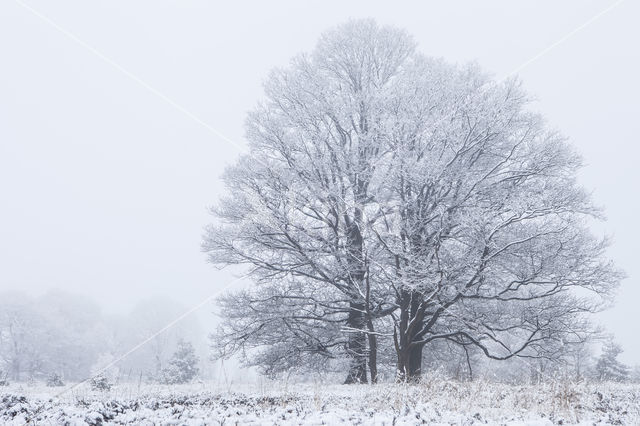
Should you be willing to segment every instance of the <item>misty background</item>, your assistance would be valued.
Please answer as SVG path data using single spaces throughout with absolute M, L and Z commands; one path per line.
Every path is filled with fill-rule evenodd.
M 273 67 L 286 65 L 293 55 L 312 49 L 321 32 L 350 18 L 370 17 L 405 29 L 417 39 L 419 51 L 454 62 L 476 61 L 498 78 L 509 74 L 613 4 L 609 1 L 533 2 L 525 4 L 504 1 L 432 3 L 416 2 L 304 2 L 286 2 L 219 5 L 203 1 L 84 2 L 76 1 L 49 2 L 32 0 L 25 4 L 7 0 L 0 5 L 0 293 L 17 289 L 35 296 L 57 289 L 90 297 L 107 313 L 124 314 L 144 300 L 156 297 L 172 300 L 186 310 L 233 282 L 238 271 L 218 271 L 207 264 L 200 248 L 203 227 L 212 220 L 207 210 L 222 194 L 221 173 L 241 152 L 245 114 L 262 96 L 262 82 Z M 640 348 L 635 323 L 640 267 L 636 258 L 640 239 L 637 155 L 640 54 L 637 48 L 639 3 L 624 1 L 519 71 L 526 90 L 537 97 L 535 108 L 568 138 L 586 160 L 581 182 L 594 193 L 595 202 L 605 207 L 608 221 L 596 230 L 614 237 L 609 254 L 629 276 L 621 285 L 615 306 L 598 318 L 626 349 L 620 359 L 630 364 L 640 363 Z M 237 144 L 229 142 L 157 95 L 162 94 Z M 215 323 L 210 303 L 196 313 L 207 328 Z M 118 65 L 158 91 L 154 93 L 117 68 Z

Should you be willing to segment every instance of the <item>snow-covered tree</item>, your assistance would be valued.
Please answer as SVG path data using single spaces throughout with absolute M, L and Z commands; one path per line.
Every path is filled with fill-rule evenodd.
M 575 178 L 581 160 L 559 133 L 548 130 L 540 116 L 528 111 L 528 97 L 515 79 L 495 83 L 476 66 L 455 66 L 420 55 L 406 33 L 368 21 L 353 21 L 324 34 L 313 53 L 296 57 L 287 68 L 274 71 L 265 84 L 266 100 L 249 115 L 246 128 L 251 151 L 224 175 L 229 194 L 213 212 L 219 223 L 208 230 L 203 245 L 212 263 L 249 265 L 256 286 L 222 299 L 224 322 L 214 341 L 225 353 L 239 351 L 248 354 L 248 363 L 270 364 L 275 359 L 303 360 L 347 356 L 351 361 L 346 382 L 366 382 L 368 365 L 372 379 L 376 377 L 378 336 L 393 337 L 399 380 L 410 380 L 421 375 L 424 346 L 440 339 L 467 349 L 472 346 L 488 357 L 501 361 L 515 356 L 547 358 L 559 356 L 562 345 L 582 342 L 592 330 L 585 315 L 602 307 L 621 276 L 603 254 L 608 243 L 591 236 L 584 221 L 601 216 Z
M 140 372 L 157 381 L 171 354 L 171 349 L 182 335 L 197 343 L 202 342 L 201 333 L 197 320 L 189 318 L 167 332 L 158 334 L 139 350 L 120 360 L 120 355 L 152 335 L 185 311 L 170 301 L 156 299 L 139 303 L 127 316 L 104 316 L 94 302 L 83 297 L 58 291 L 52 291 L 38 297 L 33 297 L 17 292 L 0 293 L 0 368 L 11 381 L 39 380 L 47 383 L 51 377 L 56 376 L 63 382 L 81 381 L 102 371 L 110 381 L 138 379 Z M 101 370 L 110 365 L 106 371 Z
M 601 355 L 598 359 L 595 366 L 595 375 L 598 380 L 605 381 L 615 381 L 619 382 L 628 381 L 630 374 L 630 368 L 618 360 L 618 357 L 623 351 L 622 347 L 611 339 L 608 339 L 603 346 Z
M 140 301 L 126 316 L 115 318 L 110 326 L 113 330 L 108 349 L 111 355 L 117 358 L 122 353 L 142 341 L 149 339 L 147 343 L 133 353 L 118 362 L 117 366 L 124 379 L 137 377 L 141 372 L 147 380 L 152 381 L 162 380 L 163 369 L 167 366 L 172 354 L 172 350 L 180 339 L 184 338 L 194 342 L 198 342 L 202 333 L 197 318 L 193 316 L 185 319 L 164 332 L 158 334 L 157 332 L 184 312 L 185 308 L 170 300 L 157 297 Z
M 180 339 L 177 344 L 177 347 L 167 367 L 162 370 L 162 379 L 164 383 L 171 384 L 180 384 L 187 383 L 194 379 L 198 374 L 199 370 L 198 366 L 199 360 L 195 353 L 194 347 L 190 342 Z
M 94 304 L 81 297 L 59 292 L 51 292 L 39 297 L 30 297 L 21 293 L 5 293 L 0 296 L 0 368 L 6 369 L 12 379 L 18 381 L 30 378 L 46 379 L 51 373 L 57 373 L 67 380 L 80 380 L 86 377 L 99 352 L 99 343 L 102 337 L 100 329 L 100 311 Z
M 37 312 L 32 301 L 20 294 L 11 294 L 5 293 L 0 300 L 0 366 L 12 380 L 19 381 L 25 377 L 25 373 L 32 375 L 42 360 L 41 339 L 44 327 L 46 323 Z
M 593 370 L 595 359 L 592 347 L 593 343 L 592 339 L 586 339 L 584 342 L 573 345 L 568 348 L 566 356 L 567 364 L 572 371 L 573 379 L 579 381 L 583 380 L 588 377 L 589 373 Z

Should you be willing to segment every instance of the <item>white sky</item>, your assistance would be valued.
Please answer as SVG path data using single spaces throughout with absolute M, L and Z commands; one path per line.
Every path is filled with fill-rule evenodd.
M 54 287 L 94 296 L 109 311 L 123 311 L 148 294 L 168 296 L 192 306 L 233 280 L 233 274 L 212 269 L 200 251 L 202 227 L 210 221 L 206 208 L 217 200 L 222 189 L 219 177 L 224 167 L 236 160 L 239 150 L 17 2 L 5 0 L 0 3 L 0 290 L 20 289 L 35 293 Z M 615 3 L 611 1 L 558 1 L 348 2 L 268 2 L 145 1 L 113 1 L 104 2 L 28 0 L 26 4 L 242 146 L 244 116 L 262 95 L 261 84 L 271 67 L 285 65 L 294 54 L 311 49 L 322 31 L 349 18 L 369 17 L 409 30 L 425 53 L 458 62 L 474 60 L 499 77 L 510 72 Z M 616 307 L 599 317 L 625 347 L 624 362 L 640 364 L 640 341 L 635 321 L 638 314 L 640 262 L 636 259 L 640 237 L 638 189 L 640 173 L 637 169 L 640 95 L 639 2 L 626 0 L 520 71 L 525 87 L 540 100 L 535 106 L 583 153 L 587 164 L 582 183 L 594 192 L 595 201 L 605 206 L 609 220 L 599 229 L 615 237 L 610 254 L 629 275 L 621 287 Z

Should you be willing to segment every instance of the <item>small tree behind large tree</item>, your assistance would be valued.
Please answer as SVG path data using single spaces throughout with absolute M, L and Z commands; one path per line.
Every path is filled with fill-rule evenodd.
M 199 370 L 198 366 L 199 360 L 191 343 L 181 339 L 177 342 L 177 347 L 167 367 L 162 370 L 162 379 L 164 383 L 171 384 L 180 384 L 187 383 L 194 379 L 198 374 Z
M 619 382 L 628 381 L 630 374 L 630 368 L 618 360 L 618 357 L 623 351 L 622 347 L 611 339 L 608 339 L 603 346 L 602 353 L 595 366 L 595 374 L 597 379 L 603 381 L 615 381 Z

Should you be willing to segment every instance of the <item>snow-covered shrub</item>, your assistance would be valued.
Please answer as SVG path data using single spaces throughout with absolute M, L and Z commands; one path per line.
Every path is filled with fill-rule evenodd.
M 112 384 L 107 377 L 103 374 L 99 374 L 91 378 L 90 382 L 91 389 L 94 390 L 106 391 L 111 390 Z
M 182 339 L 178 341 L 176 352 L 173 355 L 168 367 L 164 368 L 162 371 L 161 382 L 168 384 L 180 384 L 189 382 L 196 377 L 199 371 L 198 364 L 199 360 L 195 353 L 193 345 Z
M 313 384 L 297 384 L 291 389 L 286 382 L 270 382 L 267 389 L 248 388 L 227 392 L 195 391 L 189 387 L 161 389 L 153 385 L 135 392 L 121 392 L 111 395 L 103 393 L 81 395 L 77 398 L 42 398 L 40 391 L 25 395 L 8 393 L 0 394 L 0 425 L 51 424 L 85 425 L 126 424 L 209 424 L 218 421 L 225 424 L 320 424 L 342 425 L 363 424 L 461 424 L 468 425 L 527 424 L 532 425 L 589 424 L 640 425 L 640 387 L 617 383 L 571 382 L 551 382 L 535 385 L 494 383 L 481 380 L 461 382 L 436 378 L 426 379 L 419 385 L 385 383 L 375 386 L 358 387 L 334 385 L 325 382 Z
M 46 385 L 49 387 L 57 387 L 64 386 L 64 383 L 60 374 L 54 372 L 54 373 L 49 374 L 46 381 Z
M 8 373 L 4 372 L 1 369 L 0 371 L 0 386 L 8 386 L 9 384 L 8 377 Z

